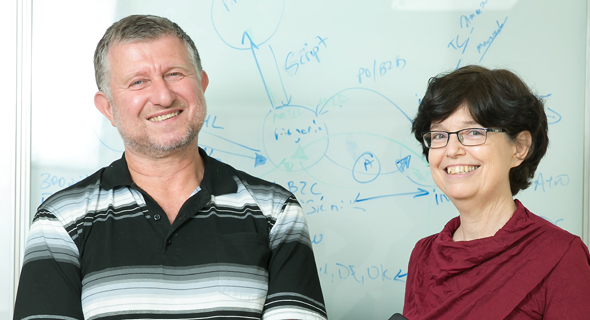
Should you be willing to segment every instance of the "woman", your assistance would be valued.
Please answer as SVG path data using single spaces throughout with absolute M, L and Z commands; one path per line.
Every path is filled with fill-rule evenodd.
M 410 258 L 405 297 L 404 316 L 411 320 L 418 319 L 590 319 L 590 256 L 587 248 L 580 239 L 528 211 L 518 200 L 513 200 L 513 196 L 530 185 L 536 169 L 548 146 L 547 121 L 543 104 L 516 75 L 506 70 L 490 70 L 477 66 L 467 66 L 448 74 L 431 79 L 413 124 L 412 131 L 423 146 L 423 152 L 429 162 L 433 180 L 459 210 L 459 216 L 451 220 L 440 233 L 420 240 L 415 247 Z

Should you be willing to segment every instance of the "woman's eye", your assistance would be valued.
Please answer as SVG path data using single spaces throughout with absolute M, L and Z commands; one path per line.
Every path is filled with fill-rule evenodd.
M 435 133 L 433 134 L 432 135 L 432 140 L 441 140 L 446 139 L 446 135 L 442 133 Z
M 469 130 L 468 133 L 468 135 L 473 136 L 480 136 L 484 134 L 482 131 L 483 130 Z

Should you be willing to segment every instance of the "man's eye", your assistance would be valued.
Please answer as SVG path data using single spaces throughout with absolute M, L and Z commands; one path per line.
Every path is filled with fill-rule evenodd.
M 178 79 L 183 77 L 183 74 L 179 72 L 172 72 L 167 75 L 168 78 L 174 79 Z
M 144 81 L 142 80 L 135 80 L 137 81 L 133 81 L 131 84 L 131 86 L 138 86 L 144 83 Z

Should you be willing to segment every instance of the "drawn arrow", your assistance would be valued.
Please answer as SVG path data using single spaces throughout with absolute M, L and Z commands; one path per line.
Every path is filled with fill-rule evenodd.
M 287 106 L 291 104 L 291 102 L 292 96 L 287 94 L 286 90 L 285 89 L 284 84 L 282 80 L 281 74 L 276 57 L 273 50 L 271 46 L 269 44 L 269 48 L 275 63 L 276 70 L 279 77 L 280 82 L 283 93 L 285 96 L 286 102 L 281 100 L 282 106 Z
M 256 152 L 255 163 L 255 167 L 266 164 L 267 158 L 257 153 Z
M 362 202 L 366 201 L 379 199 L 384 198 L 399 196 L 413 196 L 413 198 L 425 196 L 429 194 L 429 192 L 421 188 L 416 188 L 419 190 L 416 192 L 402 193 L 377 196 L 365 198 L 360 198 L 360 193 L 358 193 L 356 199 L 355 197 L 354 203 Z
M 260 53 L 264 57 L 265 55 L 255 43 L 247 31 L 243 33 L 242 39 L 242 43 L 249 47 L 252 53 L 258 70 L 260 75 L 268 98 L 272 108 L 276 107 L 273 102 L 273 95 L 271 89 L 267 83 L 263 72 L 260 64 L 258 60 L 258 56 Z M 267 60 L 272 60 L 278 76 L 278 83 L 280 83 L 280 89 L 276 83 L 273 88 L 276 92 L 282 91 L 284 95 L 284 100 L 281 101 L 281 106 L 287 106 L 291 104 L 292 96 L 287 94 L 282 79 L 280 71 L 276 57 L 273 50 L 271 46 L 269 45 L 270 56 L 266 55 Z M 271 76 L 271 80 L 273 80 L 272 75 L 273 71 L 267 68 L 267 76 Z M 273 82 L 269 83 L 273 85 Z
M 406 282 L 402 279 L 407 276 L 407 273 L 403 274 L 401 272 L 403 271 L 400 269 L 394 278 L 394 281 L 400 281 L 405 283 Z
M 254 156 L 252 156 L 226 151 L 221 149 L 213 148 L 203 145 L 200 144 L 200 148 L 201 146 L 210 155 L 212 155 L 213 151 L 221 152 L 221 153 L 242 157 L 252 159 L 254 159 L 254 167 L 260 166 L 266 164 L 267 160 L 267 158 L 262 155 L 256 152 Z M 211 150 L 211 152 L 208 151 Z
M 205 145 L 199 144 L 201 147 L 206 148 L 224 153 L 242 157 L 253 159 L 255 160 L 254 166 L 256 167 L 262 165 L 266 164 L 267 158 L 260 154 L 260 150 L 249 147 L 236 142 L 217 135 L 204 130 L 200 132 L 208 134 L 242 148 L 254 152 L 254 156 L 245 154 L 241 154 L 222 150 L 223 149 L 209 147 Z
M 249 45 L 256 63 L 257 68 L 259 72 L 268 98 L 272 108 L 274 108 L 273 102 L 268 87 L 266 83 L 257 58 L 256 54 L 256 50 L 260 49 L 258 47 L 251 38 L 247 31 L 245 31 L 242 38 L 242 44 L 245 44 L 247 38 L 247 42 L 249 42 Z

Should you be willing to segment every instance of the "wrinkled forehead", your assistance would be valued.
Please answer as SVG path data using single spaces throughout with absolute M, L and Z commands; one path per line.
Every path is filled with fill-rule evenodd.
M 179 43 L 182 43 L 184 47 L 188 50 L 186 44 L 183 39 L 172 33 L 161 33 L 163 34 L 141 36 L 127 37 L 121 37 L 113 39 L 110 44 L 108 49 L 110 53 L 112 48 L 122 45 L 133 44 L 148 44 L 156 42 L 156 41 L 168 38 L 173 39 L 177 39 Z
M 131 57 L 134 55 L 148 56 L 173 57 L 181 58 L 193 64 L 191 52 L 182 39 L 172 35 L 168 36 L 163 36 L 150 39 L 129 39 L 113 43 L 110 47 L 107 55 L 110 63 L 123 57 Z
M 173 69 L 181 70 L 187 74 L 195 74 L 196 70 L 188 50 L 181 40 L 174 37 L 165 37 L 150 41 L 139 41 L 120 43 L 110 48 L 108 56 L 110 82 L 126 82 L 132 78 L 140 75 L 149 76 L 157 76 L 168 72 Z

